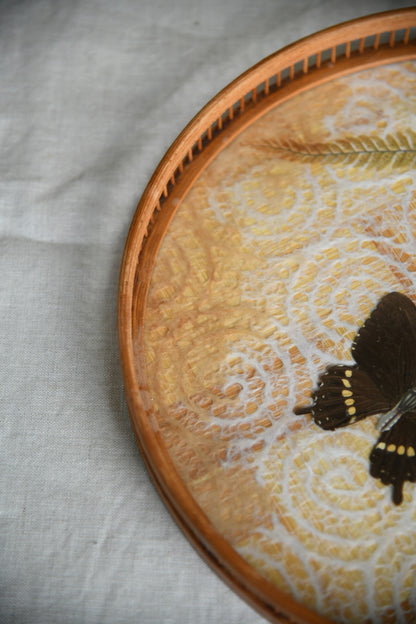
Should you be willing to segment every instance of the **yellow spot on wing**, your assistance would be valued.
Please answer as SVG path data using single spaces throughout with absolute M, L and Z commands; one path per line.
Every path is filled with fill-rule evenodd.
M 405 452 L 405 447 L 402 445 L 400 445 L 397 449 L 398 456 L 399 455 L 403 455 Z
M 348 368 L 345 372 L 345 377 L 349 377 L 349 379 L 352 375 L 352 371 L 349 369 Z
M 356 408 L 354 407 L 349 407 L 347 411 L 348 415 L 352 416 L 355 415 L 356 411 Z
M 342 396 L 345 397 L 351 397 L 353 393 L 351 392 L 353 391 L 348 390 L 344 389 L 346 390 L 342 390 Z
M 346 388 L 351 388 L 351 384 L 347 379 L 343 378 L 342 380 L 343 384 Z
M 407 449 L 406 453 L 408 457 L 414 457 L 416 453 L 414 448 L 411 446 L 410 445 Z
M 350 398 L 345 400 L 345 405 L 350 406 L 354 404 L 354 399 L 352 398 Z
M 391 443 L 387 447 L 387 451 L 390 452 L 394 452 L 396 449 L 396 445 Z

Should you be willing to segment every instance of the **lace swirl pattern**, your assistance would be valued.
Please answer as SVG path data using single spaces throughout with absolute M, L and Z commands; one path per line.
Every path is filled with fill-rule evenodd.
M 350 346 L 359 326 L 383 294 L 397 289 L 416 301 L 416 193 L 415 180 L 416 63 L 408 61 L 367 70 L 320 85 L 285 102 L 258 120 L 221 152 L 194 185 L 173 220 L 159 252 L 149 294 L 146 321 L 146 346 L 148 378 L 159 426 L 177 468 L 201 508 L 234 548 L 268 579 L 306 605 L 337 622 L 414 622 L 416 609 L 416 485 L 405 483 L 403 504 L 396 509 L 391 503 L 390 490 L 368 475 L 368 457 L 377 435 L 373 418 L 336 432 L 323 432 L 305 417 L 292 414 L 295 404 L 307 403 L 316 377 L 330 363 L 351 361 Z

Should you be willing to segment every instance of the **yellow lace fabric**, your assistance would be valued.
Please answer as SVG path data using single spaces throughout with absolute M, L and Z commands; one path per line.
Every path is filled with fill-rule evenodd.
M 369 475 L 369 453 L 377 438 L 374 418 L 334 432 L 321 431 L 308 417 L 293 415 L 294 405 L 310 402 L 310 391 L 327 364 L 351 362 L 350 345 L 359 327 L 383 294 L 397 289 L 416 301 L 416 189 L 414 172 L 416 161 L 416 62 L 401 62 L 351 74 L 298 95 L 261 118 L 223 150 L 195 184 L 175 216 L 158 255 L 148 299 L 145 340 L 148 377 L 158 422 L 176 467 L 195 498 L 215 526 L 247 561 L 269 580 L 307 606 L 338 622 L 415 622 L 416 602 L 416 484 L 404 483 L 404 502 L 397 508 L 391 502 L 391 491 Z

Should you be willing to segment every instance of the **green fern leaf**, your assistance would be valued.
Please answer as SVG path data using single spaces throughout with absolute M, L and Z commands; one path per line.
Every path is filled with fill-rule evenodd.
M 321 142 L 303 143 L 292 139 L 268 140 L 253 146 L 263 151 L 275 153 L 279 158 L 303 163 L 340 164 L 361 167 L 374 167 L 377 171 L 388 167 L 397 168 L 410 168 L 416 166 L 416 132 L 409 128 L 406 132 L 399 131 L 394 135 L 390 133 L 383 138 L 379 136 L 362 135 L 346 137 L 326 143 Z

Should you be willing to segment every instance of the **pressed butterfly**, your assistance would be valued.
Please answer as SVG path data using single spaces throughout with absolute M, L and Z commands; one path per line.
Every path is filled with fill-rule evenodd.
M 416 482 L 416 307 L 408 297 L 398 292 L 393 292 L 383 296 L 356 335 L 351 348 L 351 353 L 355 363 L 351 365 L 331 365 L 319 376 L 317 389 L 312 394 L 312 405 L 294 408 L 296 414 L 311 414 L 316 424 L 327 431 L 349 425 L 372 415 L 380 415 L 377 424 L 380 434 L 371 452 L 369 459 L 371 476 L 380 479 L 382 483 L 393 487 L 392 500 L 397 506 L 403 501 L 403 485 L 405 481 Z

